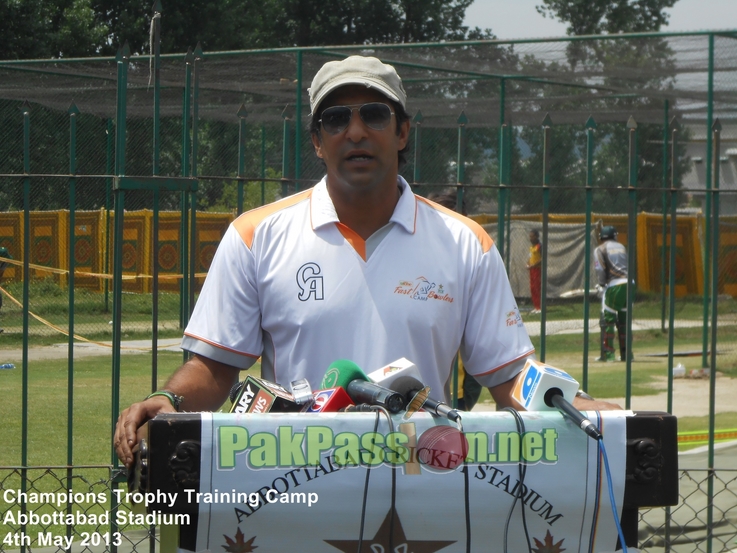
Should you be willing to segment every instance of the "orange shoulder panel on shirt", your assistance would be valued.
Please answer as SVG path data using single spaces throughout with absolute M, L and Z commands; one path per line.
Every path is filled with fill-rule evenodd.
M 293 195 L 281 200 L 249 211 L 244 213 L 234 220 L 233 225 L 249 249 L 251 247 L 256 227 L 267 217 L 281 210 L 292 206 L 310 197 L 313 189 L 311 189 Z
M 425 203 L 435 209 L 451 216 L 467 225 L 474 233 L 480 242 L 484 253 L 488 252 L 491 248 L 493 244 L 493 241 L 486 231 L 479 224 L 465 216 L 432 201 L 420 196 L 416 196 L 417 199 Z

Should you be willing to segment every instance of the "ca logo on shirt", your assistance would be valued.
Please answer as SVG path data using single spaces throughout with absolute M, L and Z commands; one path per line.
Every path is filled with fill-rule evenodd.
M 320 268 L 316 263 L 311 262 L 303 265 L 297 272 L 296 279 L 300 292 L 298 295 L 299 300 L 306 301 L 312 297 L 316 300 L 324 300 L 323 279 Z

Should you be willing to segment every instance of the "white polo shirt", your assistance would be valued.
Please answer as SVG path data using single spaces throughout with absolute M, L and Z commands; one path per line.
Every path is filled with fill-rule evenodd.
M 365 242 L 339 221 L 324 180 L 311 189 L 241 215 L 230 226 L 218 248 L 182 342 L 183 349 L 245 369 L 262 356 L 262 377 L 288 386 L 295 379 L 306 378 L 316 390 L 331 362 L 350 358 L 367 373 L 404 356 L 418 366 L 433 398 L 447 400 L 454 356 L 460 348 L 466 370 L 486 386 L 501 384 L 516 375 L 534 350 L 521 319 L 499 252 L 486 232 L 475 222 L 414 194 L 401 176 L 397 182 L 402 193 L 389 224 Z

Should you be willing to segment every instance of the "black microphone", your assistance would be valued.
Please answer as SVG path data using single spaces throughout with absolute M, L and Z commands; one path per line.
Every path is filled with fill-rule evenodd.
M 248 375 L 244 382 L 237 383 L 231 389 L 229 394 L 232 404 L 230 412 L 239 414 L 252 413 L 285 412 L 296 412 L 301 410 L 302 405 L 296 402 L 292 394 L 281 386 L 269 381 Z
M 424 386 L 420 381 L 411 376 L 400 376 L 390 384 L 390 389 L 394 390 L 402 395 L 408 403 L 412 401 L 418 391 L 423 390 Z M 420 407 L 437 416 L 442 417 L 454 422 L 458 421 L 460 417 L 460 413 L 443 402 L 427 397 Z
M 594 424 L 569 402 L 565 399 L 561 390 L 557 388 L 550 388 L 545 392 L 544 399 L 547 406 L 556 408 L 584 431 L 588 435 L 596 440 L 602 439 L 602 434 Z
M 404 397 L 398 393 L 371 382 L 365 374 L 354 362 L 347 360 L 339 360 L 332 363 L 325 374 L 320 387 L 324 389 L 335 387 L 343 387 L 355 404 L 364 403 L 383 407 L 392 413 L 397 413 L 403 410 L 406 404 Z

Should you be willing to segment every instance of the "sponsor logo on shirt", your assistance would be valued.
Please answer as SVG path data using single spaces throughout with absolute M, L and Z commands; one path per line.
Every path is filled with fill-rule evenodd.
M 395 288 L 394 293 L 407 296 L 411 299 L 420 301 L 437 300 L 444 301 L 450 303 L 454 302 L 454 298 L 447 293 L 442 284 L 436 284 L 423 276 L 419 276 L 413 281 L 408 281 L 402 280 Z
M 300 291 L 298 297 L 300 301 L 306 301 L 311 298 L 315 300 L 324 300 L 323 279 L 319 265 L 313 262 L 305 264 L 298 269 L 296 276 L 296 280 Z
M 515 326 L 520 327 L 524 324 L 517 308 L 515 307 L 514 309 L 506 313 L 505 318 L 506 316 L 506 326 L 509 327 Z

